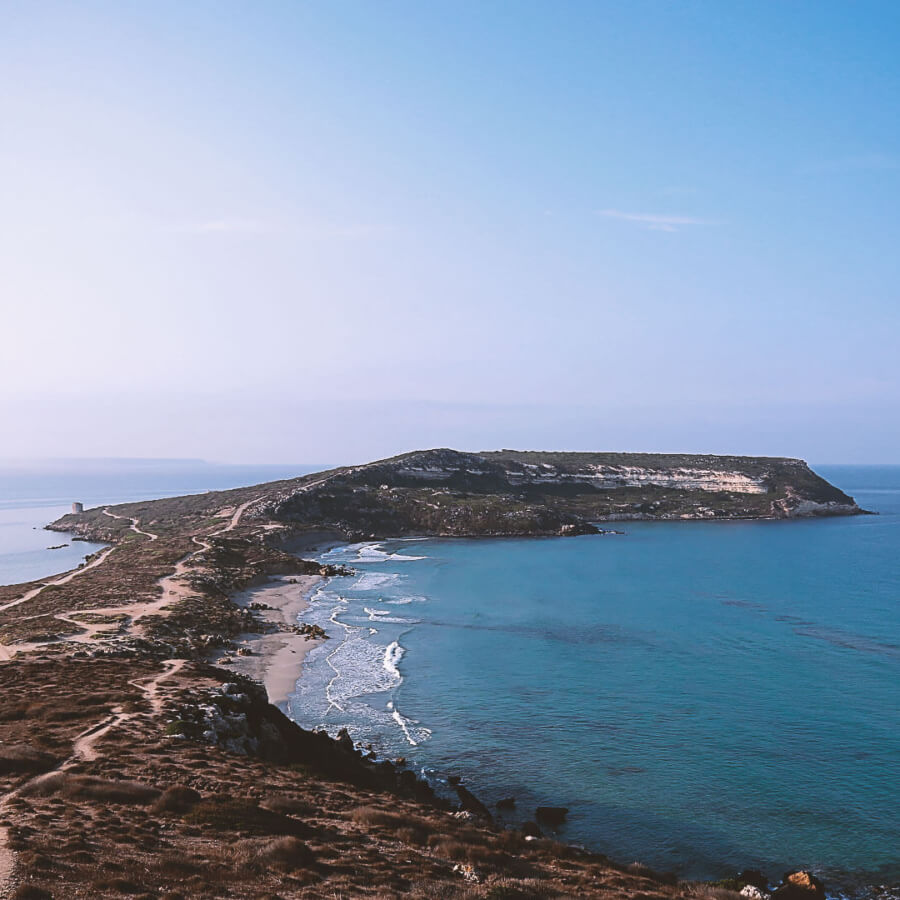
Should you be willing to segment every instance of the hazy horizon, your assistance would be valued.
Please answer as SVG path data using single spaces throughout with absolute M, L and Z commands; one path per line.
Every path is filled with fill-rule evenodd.
M 35 457 L 26 459 L 6 458 L 0 456 L 0 469 L 32 469 L 73 466 L 152 466 L 203 466 L 242 469 L 286 469 L 293 466 L 312 472 L 373 462 L 390 457 L 381 457 L 369 459 L 350 459 L 330 462 L 288 461 L 261 462 L 252 460 L 237 462 L 213 459 L 161 457 L 117 457 L 113 458 L 97 457 Z M 576 448 L 572 450 L 563 450 L 551 447 L 533 448 L 520 447 L 472 448 L 451 448 L 424 447 L 398 451 L 390 456 L 396 456 L 420 450 L 449 449 L 475 454 L 506 450 L 516 452 L 526 451 L 552 453 L 568 452 L 587 453 L 668 454 L 679 455 L 692 454 L 692 451 L 623 450 L 606 448 Z M 837 460 L 816 460 L 804 459 L 810 466 L 866 468 L 879 468 L 900 467 L 900 463 L 883 462 L 863 463 L 849 463 Z M 737 454 L 698 454 L 693 455 L 719 455 L 724 456 Z
M 0 274 L 4 287 L 0 396 L 5 456 L 194 457 L 233 463 L 280 464 L 283 459 L 366 461 L 424 447 L 513 447 L 790 456 L 846 464 L 900 462 L 900 312 L 896 247 L 900 244 L 900 122 L 891 112 L 900 93 L 900 6 L 886 2 L 629 3 L 409 2 L 121 4 L 38 1 L 5 3 L 0 45 L 2 139 L 0 143 Z

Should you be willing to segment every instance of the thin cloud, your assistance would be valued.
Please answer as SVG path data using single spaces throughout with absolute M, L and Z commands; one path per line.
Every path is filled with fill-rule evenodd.
M 648 213 L 633 213 L 613 209 L 598 210 L 600 215 L 610 218 L 633 223 L 650 230 L 670 232 L 675 232 L 686 226 L 708 226 L 720 224 L 713 221 L 693 217 Z

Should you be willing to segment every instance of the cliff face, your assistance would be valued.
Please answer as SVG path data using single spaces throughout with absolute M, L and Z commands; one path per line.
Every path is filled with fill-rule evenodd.
M 818 476 L 800 459 L 635 454 L 593 454 L 502 451 L 474 454 L 441 449 L 416 452 L 366 465 L 337 470 L 275 492 L 247 511 L 252 515 L 295 524 L 326 524 L 352 537 L 416 534 L 476 535 L 585 533 L 592 522 L 643 519 L 787 518 L 802 516 L 859 514 L 854 500 Z

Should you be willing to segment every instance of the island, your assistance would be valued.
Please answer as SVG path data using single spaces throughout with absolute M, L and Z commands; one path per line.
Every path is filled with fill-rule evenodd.
M 90 509 L 64 516 L 48 528 L 109 545 L 70 572 L 24 585 L 0 586 L 0 894 L 22 900 L 89 897 L 195 898 L 387 896 L 524 898 L 538 896 L 699 897 L 751 897 L 769 887 L 760 873 L 743 873 L 722 887 L 697 886 L 637 864 L 622 865 L 556 839 L 565 808 L 547 805 L 533 811 L 533 820 L 507 830 L 463 783 L 440 796 L 400 760 L 379 759 L 343 734 L 304 731 L 283 713 L 283 692 L 245 662 L 260 652 L 253 636 L 275 636 L 278 655 L 295 654 L 329 636 L 294 622 L 316 580 L 344 572 L 302 557 L 314 543 L 431 535 L 469 537 L 600 535 L 605 521 L 786 519 L 863 513 L 853 500 L 796 459 L 729 456 L 498 451 L 472 454 L 439 448 L 246 488 Z M 822 897 L 820 884 L 805 873 L 791 873 L 778 890 L 784 898 Z M 272 603 L 245 603 L 242 591 L 271 581 Z

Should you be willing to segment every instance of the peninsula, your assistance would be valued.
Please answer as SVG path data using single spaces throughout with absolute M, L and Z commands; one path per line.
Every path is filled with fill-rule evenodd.
M 48 527 L 110 544 L 75 571 L 29 584 L 0 587 L 0 863 L 0 897 L 27 899 L 136 896 L 145 898 L 398 896 L 519 898 L 573 896 L 738 898 L 731 890 L 681 882 L 638 865 L 624 866 L 556 841 L 547 826 L 561 811 L 514 831 L 497 828 L 488 810 L 461 784 L 455 802 L 439 797 L 400 762 L 373 758 L 348 738 L 303 731 L 270 701 L 283 699 L 284 670 L 272 697 L 252 675 L 270 685 L 264 665 L 248 669 L 242 661 L 271 652 L 256 636 L 277 636 L 279 667 L 322 635 L 286 621 L 304 608 L 299 593 L 336 571 L 297 555 L 314 541 L 375 539 L 411 535 L 490 536 L 584 535 L 599 532 L 597 523 L 635 519 L 788 518 L 861 513 L 854 501 L 797 460 L 714 456 L 430 450 L 253 487 L 93 509 L 65 516 Z M 242 602 L 242 590 L 271 581 L 274 606 Z M 819 897 L 821 888 L 799 877 L 784 884 L 785 897 Z M 737 889 L 760 880 L 753 872 L 728 886 Z
M 243 523 L 263 528 L 267 544 L 310 533 L 346 540 L 386 538 L 413 535 L 473 536 L 556 535 L 595 533 L 597 522 L 630 520 L 759 519 L 862 514 L 853 499 L 813 472 L 803 460 L 784 458 L 626 453 L 584 453 L 497 451 L 477 454 L 444 449 L 414 452 L 358 466 L 343 467 L 294 479 L 222 492 L 122 505 L 111 509 L 120 519 L 98 509 L 66 516 L 49 527 L 99 541 L 117 540 L 135 517 L 168 531 L 194 527 L 226 505 L 244 506 Z

